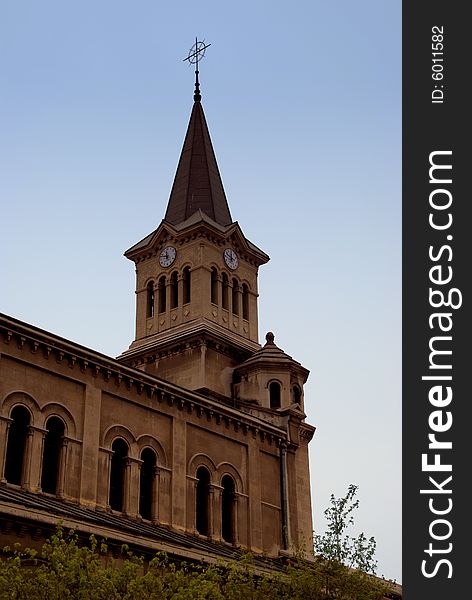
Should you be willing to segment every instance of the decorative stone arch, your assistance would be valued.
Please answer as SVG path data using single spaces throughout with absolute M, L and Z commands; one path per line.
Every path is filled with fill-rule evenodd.
M 102 446 L 107 449 L 111 450 L 112 445 L 116 438 L 122 438 L 128 445 L 130 452 L 130 458 L 138 458 L 139 456 L 137 441 L 129 429 L 122 425 L 112 425 L 104 432 L 103 437 Z
M 155 277 L 156 276 L 148 276 L 144 282 L 144 288 L 146 288 L 149 284 L 150 283 L 154 283 L 156 286 L 157 281 Z
M 214 515 L 218 512 L 214 510 L 215 492 L 219 487 L 216 464 L 209 456 L 203 453 L 199 453 L 192 456 L 188 462 L 187 478 L 188 486 L 187 490 L 188 494 L 187 498 L 189 509 L 187 513 L 187 519 L 188 527 L 192 529 L 195 533 L 199 533 L 208 537 L 212 537 L 215 530 Z M 198 471 L 203 468 L 207 472 L 208 476 L 207 481 L 205 476 L 199 478 Z
M 218 484 L 221 485 L 221 482 L 224 476 L 227 475 L 231 476 L 235 482 L 236 492 L 244 494 L 245 492 L 244 488 L 243 481 L 237 469 L 230 463 L 226 462 L 222 462 L 217 465 L 218 480 Z
M 190 460 L 188 464 L 188 472 L 191 477 L 196 477 L 197 470 L 201 467 L 206 467 L 210 474 L 210 480 L 211 484 L 215 484 L 216 482 L 217 467 L 213 461 L 208 455 L 201 453 L 193 455 Z
M 40 436 L 34 421 L 39 421 L 40 407 L 36 400 L 29 394 L 21 390 L 17 390 L 8 394 L 4 399 L 1 406 L 0 421 L 0 439 L 4 439 L 0 445 L 0 481 L 20 485 L 25 489 L 30 489 L 32 481 L 36 484 L 38 477 L 38 462 L 36 458 L 40 456 Z M 23 419 L 18 414 L 12 418 L 12 412 L 19 408 L 28 419 Z
M 30 425 L 35 426 L 35 415 L 38 418 L 41 411 L 40 407 L 36 400 L 28 393 L 19 390 L 9 393 L 2 402 L 1 416 L 9 418 L 13 409 L 18 405 L 24 406 L 30 414 Z
M 281 381 L 276 378 L 272 378 L 267 382 L 267 386 L 269 398 L 269 407 L 275 409 L 282 407 L 282 395 L 283 385 Z
M 243 285 L 246 285 L 248 289 L 249 292 L 251 292 L 252 287 L 250 281 L 246 278 L 244 277 L 239 279 L 240 284 L 241 288 Z
M 168 467 L 168 461 L 166 453 L 163 447 L 159 441 L 152 436 L 147 434 L 142 434 L 144 435 L 139 436 L 136 441 L 138 450 L 138 457 L 140 456 L 142 451 L 146 448 L 150 448 L 156 453 L 158 464 L 159 466 Z
M 296 381 L 291 381 L 290 386 L 291 403 L 294 404 L 299 404 L 301 408 L 303 402 L 303 387 Z
M 64 422 L 65 428 L 65 436 L 75 438 L 76 436 L 76 427 L 74 418 L 68 409 L 59 403 L 51 402 L 44 406 L 41 411 L 43 419 L 41 427 L 46 428 L 46 424 L 49 418 L 54 417 L 58 417 Z

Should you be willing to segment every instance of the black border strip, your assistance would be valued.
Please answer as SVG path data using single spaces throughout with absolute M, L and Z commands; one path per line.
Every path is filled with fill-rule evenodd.
M 466 89 L 470 79 L 471 26 L 465 15 L 467 3 L 405 0 L 403 4 L 403 591 L 405 600 L 458 598 L 468 596 L 471 585 L 467 577 L 471 526 L 471 504 L 468 489 L 472 480 L 471 457 L 472 424 L 469 418 L 472 396 L 468 379 L 471 335 L 470 299 L 472 219 L 467 221 L 472 207 L 470 151 L 472 111 Z

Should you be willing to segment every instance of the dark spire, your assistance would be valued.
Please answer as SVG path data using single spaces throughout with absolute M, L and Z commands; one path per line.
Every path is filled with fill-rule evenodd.
M 184 60 L 191 64 L 195 64 L 195 82 L 194 103 L 187 132 L 166 211 L 165 220 L 175 225 L 183 222 L 199 210 L 221 225 L 229 225 L 232 221 L 211 141 L 201 102 L 198 62 L 204 57 L 206 49 L 211 45 L 197 39 Z
M 211 141 L 206 121 L 201 103 L 197 75 L 193 108 L 170 196 L 164 220 L 176 225 L 186 220 L 199 209 L 219 224 L 225 226 L 231 224 L 232 220 Z

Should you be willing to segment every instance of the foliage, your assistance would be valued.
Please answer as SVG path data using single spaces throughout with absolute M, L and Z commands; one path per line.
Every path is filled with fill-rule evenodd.
M 327 531 L 322 535 L 315 535 L 315 546 L 317 554 L 327 560 L 338 562 L 366 573 L 376 573 L 377 562 L 374 558 L 377 543 L 373 537 L 367 539 L 363 532 L 357 538 L 346 534 L 346 529 L 354 523 L 353 512 L 359 505 L 359 500 L 355 498 L 359 486 L 351 484 L 346 495 L 340 498 L 336 498 L 333 493 L 330 500 L 331 504 L 324 512 L 328 524 Z
M 384 596 L 385 586 L 376 579 L 348 568 L 339 562 L 320 559 L 307 561 L 299 555 L 278 572 L 262 573 L 254 566 L 252 555 L 242 555 L 229 562 L 215 564 L 177 563 L 169 559 L 165 553 L 159 553 L 149 562 L 131 552 L 127 546 L 123 546 L 119 557 L 112 560 L 110 550 L 104 542 L 100 543 L 91 535 L 88 544 L 80 544 L 78 537 L 73 531 L 67 532 L 60 525 L 53 536 L 45 542 L 40 552 L 32 550 L 20 550 L 19 546 L 4 549 L 0 564 L 0 600 L 141 600 L 145 598 L 151 600 L 280 600 L 378 600 Z

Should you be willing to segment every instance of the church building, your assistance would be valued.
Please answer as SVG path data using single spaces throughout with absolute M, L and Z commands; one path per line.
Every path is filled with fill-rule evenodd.
M 124 253 L 136 269 L 136 335 L 128 349 L 115 359 L 1 313 L 0 317 L 0 545 L 21 541 L 22 545 L 35 547 L 51 534 L 59 520 L 85 538 L 93 533 L 119 548 L 124 542 L 134 550 L 150 555 L 162 549 L 177 558 L 213 560 L 232 556 L 238 547 L 274 559 L 293 554 L 301 545 L 310 548 L 312 531 L 308 446 L 316 428 L 306 423 L 304 387 L 309 371 L 280 348 L 271 331 L 258 343 L 258 271 L 270 257 L 244 235 L 242 228 L 231 216 L 204 114 L 197 80 L 190 120 L 164 218 L 156 229 Z

